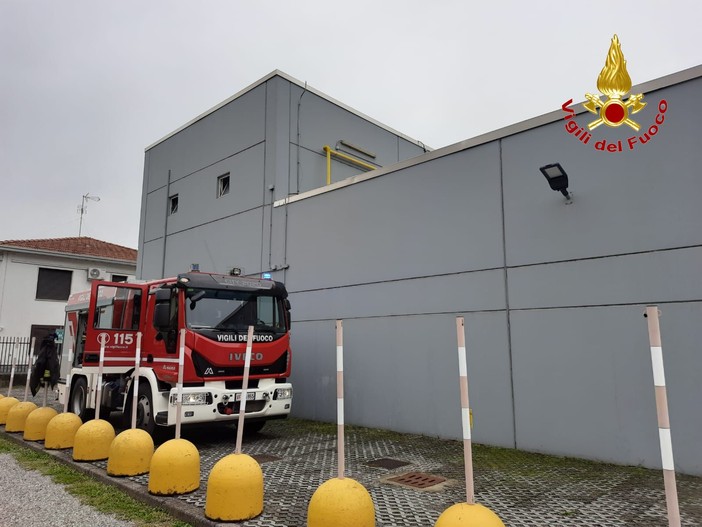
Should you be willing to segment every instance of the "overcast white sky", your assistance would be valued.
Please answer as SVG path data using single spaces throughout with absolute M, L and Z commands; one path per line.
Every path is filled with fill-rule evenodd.
M 101 197 L 101 202 L 88 202 L 82 234 L 137 248 L 145 147 L 277 68 L 389 126 L 432 147 L 441 147 L 560 108 L 566 99 L 583 100 L 585 92 L 593 92 L 613 34 L 618 33 L 634 85 L 702 64 L 702 2 L 696 0 L 663 2 L 541 1 L 356 0 L 350 3 L 309 0 L 282 1 L 78 0 L 0 0 L 0 240 L 77 236 L 79 223 L 77 208 L 86 192 Z

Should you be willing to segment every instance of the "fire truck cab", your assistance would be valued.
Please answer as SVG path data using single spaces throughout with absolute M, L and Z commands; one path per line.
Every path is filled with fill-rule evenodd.
M 74 294 L 68 299 L 59 385 L 59 400 L 63 403 L 68 396 L 68 409 L 86 420 L 92 418 L 99 403 L 101 418 L 113 411 L 122 411 L 126 417 L 131 416 L 137 337 L 141 332 L 141 355 L 137 404 L 137 426 L 153 434 L 159 426 L 174 426 L 176 419 L 176 388 L 181 329 L 185 329 L 183 376 L 182 422 L 186 424 L 236 420 L 239 412 L 248 327 L 254 326 L 249 383 L 246 407 L 246 431 L 259 431 L 266 420 L 288 417 L 292 402 L 292 386 L 288 381 L 291 369 L 290 330 L 290 306 L 284 284 L 272 280 L 189 271 L 174 278 L 138 283 L 93 282 L 90 291 Z M 100 352 L 104 342 L 104 362 L 100 402 L 96 401 Z

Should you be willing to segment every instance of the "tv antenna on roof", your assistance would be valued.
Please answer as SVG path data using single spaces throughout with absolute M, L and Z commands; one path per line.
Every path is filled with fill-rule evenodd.
M 79 232 L 78 236 L 81 237 L 83 216 L 87 212 L 86 201 L 89 200 L 97 202 L 100 201 L 100 197 L 96 196 L 91 196 L 88 192 L 82 196 L 82 200 L 81 204 L 78 208 L 80 215 Z

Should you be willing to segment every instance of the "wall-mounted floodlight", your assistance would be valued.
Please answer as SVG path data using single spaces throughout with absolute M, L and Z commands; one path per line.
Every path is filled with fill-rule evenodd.
M 555 191 L 558 191 L 570 201 L 572 199 L 572 195 L 568 191 L 568 176 L 559 163 L 555 163 L 540 167 L 540 170 L 547 180 L 551 189 Z

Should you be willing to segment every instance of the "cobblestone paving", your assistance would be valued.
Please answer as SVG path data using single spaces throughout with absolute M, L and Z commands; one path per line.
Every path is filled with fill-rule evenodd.
M 667 526 L 662 472 L 532 454 L 506 449 L 475 446 L 474 453 L 476 501 L 490 508 L 499 515 L 507 527 L 534 526 L 582 527 Z M 377 527 L 432 527 L 441 512 L 453 504 L 465 500 L 462 443 L 377 430 L 349 427 L 346 438 L 346 475 L 362 483 L 371 495 L 375 506 Z M 293 420 L 268 422 L 262 432 L 245 438 L 242 451 L 253 456 L 259 456 L 264 477 L 264 513 L 258 517 L 242 523 L 228 524 L 250 527 L 305 527 L 307 506 L 314 491 L 325 481 L 336 476 L 336 449 L 335 426 Z M 224 456 L 233 453 L 236 434 L 233 426 L 184 428 L 183 437 L 197 445 L 201 458 L 201 488 L 190 494 L 171 498 L 188 504 L 204 513 L 208 475 L 214 464 Z M 678 486 L 683 526 L 702 526 L 702 478 L 678 475 Z M 449 482 L 422 490 L 385 483 L 386 478 L 409 472 L 420 472 L 447 478 Z M 404 466 L 390 469 L 368 465 L 375 461 L 389 459 L 404 462 Z M 129 478 L 146 488 L 149 479 L 147 475 Z M 117 426 L 119 414 L 113 414 L 111 419 Z M 107 462 L 95 462 L 103 470 Z M 40 394 L 33 400 L 40 405 Z M 21 398 L 23 390 L 14 395 Z

